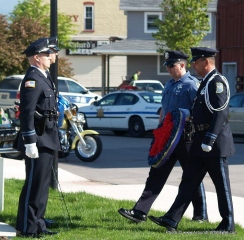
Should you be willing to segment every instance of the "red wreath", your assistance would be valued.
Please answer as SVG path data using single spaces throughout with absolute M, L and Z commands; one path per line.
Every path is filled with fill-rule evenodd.
M 172 132 L 174 125 L 171 112 L 170 114 L 169 112 L 165 117 L 162 127 L 157 129 L 153 130 L 154 139 L 154 143 L 151 148 L 150 151 L 149 155 L 151 156 L 155 156 L 156 155 L 163 150 Z
M 183 112 L 178 109 L 175 109 L 169 112 L 168 112 L 163 120 L 155 130 L 153 131 L 154 137 L 152 141 L 151 146 L 149 150 L 148 161 L 149 165 L 150 165 L 156 168 L 159 167 L 167 161 L 177 144 L 182 134 L 184 128 L 185 122 L 185 116 L 184 112 Z

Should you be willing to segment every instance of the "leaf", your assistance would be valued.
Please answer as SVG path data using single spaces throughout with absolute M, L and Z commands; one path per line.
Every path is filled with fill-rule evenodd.
M 208 2 L 211 0 L 164 0 L 160 6 L 163 12 L 163 20 L 156 20 L 155 23 L 158 27 L 158 32 L 151 35 L 156 39 L 156 42 L 159 47 L 157 52 L 164 52 L 168 49 L 175 50 L 180 50 L 190 55 L 190 47 L 199 45 L 199 43 L 203 38 L 206 34 L 206 33 L 210 28 L 208 18 L 206 18 L 207 12 Z

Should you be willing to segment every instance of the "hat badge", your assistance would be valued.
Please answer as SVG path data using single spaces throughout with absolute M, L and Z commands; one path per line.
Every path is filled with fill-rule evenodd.
M 165 52 L 165 59 L 168 59 L 169 57 L 169 53 L 167 52 Z

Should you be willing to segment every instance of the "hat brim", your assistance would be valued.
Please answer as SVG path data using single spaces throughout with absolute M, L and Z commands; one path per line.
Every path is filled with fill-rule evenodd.
M 190 63 L 195 61 L 201 58 L 207 58 L 212 57 L 216 57 L 216 53 L 212 54 L 206 54 L 198 56 L 193 56 L 191 60 L 190 59 Z
M 175 60 L 168 60 L 164 62 L 163 66 L 165 66 L 169 64 L 173 64 L 180 61 L 177 60 L 179 59 Z
M 192 57 L 191 61 L 190 59 L 190 63 L 191 63 L 203 57 Z
M 60 49 L 56 46 L 52 47 L 51 48 L 56 51 L 60 51 Z
M 36 51 L 28 52 L 26 53 L 24 50 L 23 54 L 26 54 L 26 57 L 29 57 L 40 54 L 40 53 L 44 53 L 49 54 L 54 53 L 48 48 L 46 48 L 42 50 L 37 52 Z
M 36 54 L 43 53 L 49 53 L 49 54 L 54 52 L 49 48 L 45 48 L 41 50 L 36 53 Z

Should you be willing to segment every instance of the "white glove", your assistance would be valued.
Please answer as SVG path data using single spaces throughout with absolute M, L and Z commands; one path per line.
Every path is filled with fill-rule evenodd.
M 208 145 L 204 144 L 201 145 L 202 150 L 206 152 L 210 152 L 212 149 L 212 147 Z
M 26 149 L 25 153 L 27 157 L 32 158 L 37 158 L 39 157 L 38 150 L 36 146 L 36 143 L 32 143 L 30 144 L 25 144 Z

